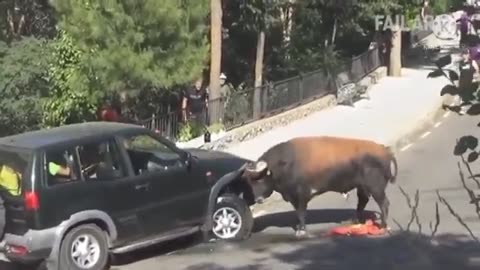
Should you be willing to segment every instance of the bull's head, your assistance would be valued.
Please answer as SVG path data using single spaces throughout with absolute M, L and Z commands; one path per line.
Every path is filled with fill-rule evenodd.
M 259 161 L 247 164 L 244 171 L 243 176 L 251 187 L 255 198 L 256 203 L 262 203 L 264 199 L 268 198 L 273 193 L 274 189 L 272 175 L 272 173 L 268 167 L 268 164 L 264 161 L 261 160 Z

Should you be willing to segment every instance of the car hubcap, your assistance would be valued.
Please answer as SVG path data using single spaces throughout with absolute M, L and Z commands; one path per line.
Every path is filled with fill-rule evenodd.
M 238 211 L 232 208 L 228 207 L 224 207 L 219 209 L 215 212 L 213 216 L 214 224 L 213 232 L 218 238 L 223 239 L 227 239 L 235 237 L 238 232 L 239 232 L 241 228 L 242 222 L 241 216 Z
M 73 261 L 79 268 L 84 269 L 89 269 L 96 265 L 99 260 L 100 256 L 100 246 L 97 240 L 93 236 L 86 234 L 79 236 L 73 241 L 71 251 L 71 257 Z

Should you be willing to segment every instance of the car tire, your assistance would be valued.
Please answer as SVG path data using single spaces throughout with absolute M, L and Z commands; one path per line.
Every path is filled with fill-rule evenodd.
M 249 238 L 251 234 L 254 222 L 252 213 L 246 202 L 241 198 L 233 194 L 223 194 L 217 198 L 217 201 L 212 215 L 213 225 L 211 232 L 216 239 L 230 241 L 240 241 Z M 233 219 L 229 219 L 231 225 L 237 223 L 238 227 L 230 227 L 230 233 L 225 233 L 224 229 L 220 229 L 216 226 L 224 226 L 229 227 L 229 225 L 223 223 L 220 225 L 216 219 L 224 217 L 226 212 L 228 217 L 233 217 Z
M 109 259 L 109 254 L 108 241 L 106 233 L 96 225 L 90 224 L 77 226 L 69 231 L 64 238 L 61 244 L 58 259 L 59 269 L 80 270 L 90 269 L 91 270 L 103 270 L 107 267 Z M 74 245 L 86 241 L 85 237 L 89 237 L 89 241 L 93 241 L 92 245 L 86 249 L 93 249 L 96 253 L 92 259 L 91 265 L 86 265 L 83 268 L 77 265 L 80 263 L 73 258 L 74 249 Z

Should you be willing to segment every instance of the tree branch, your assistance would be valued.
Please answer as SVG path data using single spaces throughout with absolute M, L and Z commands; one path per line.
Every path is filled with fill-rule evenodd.
M 476 182 L 478 188 L 480 188 L 480 182 L 475 175 L 472 170 L 469 164 L 465 159 L 462 154 L 461 157 L 463 163 L 466 167 L 470 176 L 469 178 Z
M 410 232 L 410 228 L 414 221 L 415 221 L 418 227 L 419 231 L 420 234 L 422 230 L 422 227 L 418 216 L 417 211 L 419 204 L 419 191 L 418 189 L 416 190 L 414 204 L 412 204 L 412 201 L 409 195 L 405 192 L 401 186 L 399 186 L 400 191 L 406 199 L 408 206 L 412 211 L 409 223 L 408 224 L 406 230 Z
M 446 199 L 441 196 L 438 190 L 436 192 L 440 202 L 446 206 L 451 214 L 455 217 L 458 221 L 469 233 L 472 238 L 473 239 L 477 242 L 479 242 L 478 238 L 476 237 L 468 226 L 462 219 L 453 209 L 451 205 L 446 201 Z
M 431 234 L 431 238 L 433 238 L 436 234 L 437 233 L 440 222 L 439 206 L 437 201 L 435 204 L 435 225 L 432 225 L 432 224 L 431 220 L 429 224 L 430 226 Z
M 466 184 L 465 178 L 460 166 L 460 161 L 459 163 L 458 161 L 457 166 L 459 170 L 459 173 L 462 184 L 468 195 L 472 204 L 474 204 L 476 209 L 475 210 L 478 217 L 480 220 L 480 206 L 479 202 L 478 202 L 475 194 Z M 466 162 L 467 161 L 464 161 L 464 165 Z M 463 155 L 462 158 L 463 160 Z

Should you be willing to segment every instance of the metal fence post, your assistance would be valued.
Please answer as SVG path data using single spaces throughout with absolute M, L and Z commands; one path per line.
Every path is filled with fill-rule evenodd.
M 156 114 L 154 114 L 156 113 L 152 114 L 151 127 L 152 130 L 155 130 L 157 128 L 156 125 Z

